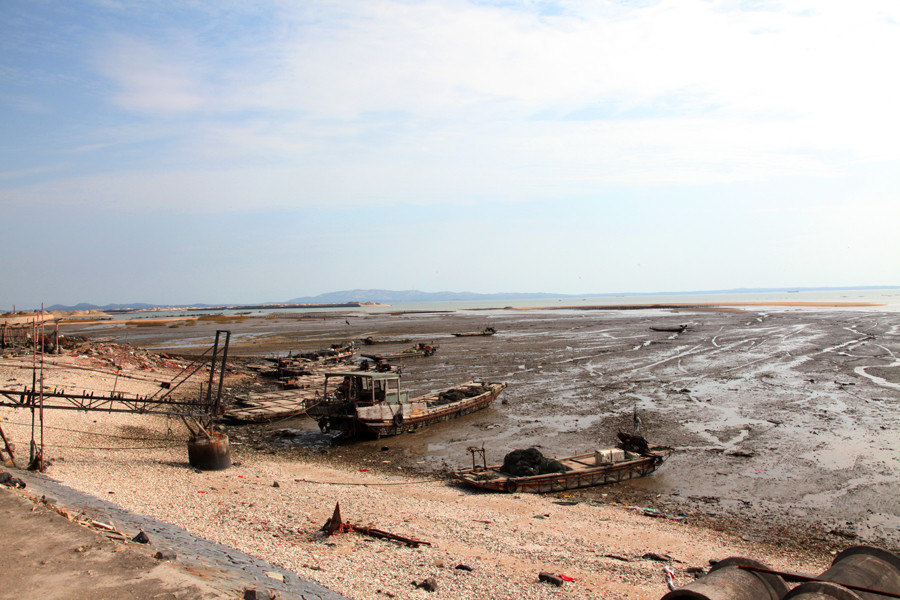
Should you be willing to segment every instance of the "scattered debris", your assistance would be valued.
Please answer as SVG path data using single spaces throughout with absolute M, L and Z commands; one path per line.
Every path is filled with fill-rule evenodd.
M 278 596 L 274 591 L 268 590 L 264 592 L 260 592 L 254 589 L 248 588 L 244 588 L 243 600 L 275 600 Z
M 421 545 L 431 546 L 430 542 L 418 540 L 394 534 L 372 527 L 356 525 L 342 521 L 340 510 L 339 501 L 335 507 L 333 515 L 326 522 L 322 528 L 327 537 L 337 533 L 343 533 L 355 531 L 372 537 L 400 542 L 411 547 L 417 547 Z
M 139 532 L 131 541 L 142 544 L 149 544 L 150 540 L 146 533 L 142 530 L 139 530 Z
M 661 562 L 678 562 L 674 558 L 667 554 L 662 555 L 653 552 L 649 552 L 642 555 L 641 559 L 651 560 Z
M 631 562 L 632 559 L 628 557 L 620 555 L 614 554 L 604 554 L 603 557 L 617 560 L 625 562 Z
M 561 577 L 548 572 L 539 572 L 539 581 L 544 582 L 560 587 L 563 585 L 564 581 Z
M 674 572 L 672 568 L 668 566 L 664 566 L 663 570 L 666 583 L 670 591 L 674 591 L 678 589 L 675 583 L 674 578 Z
M 755 453 L 752 452 L 735 450 L 735 451 L 726 452 L 725 455 L 727 456 L 747 458 L 751 458 L 755 456 Z
M 13 476 L 9 473 L 4 471 L 0 473 L 0 484 L 15 488 L 24 489 L 26 486 L 25 482 L 19 478 Z

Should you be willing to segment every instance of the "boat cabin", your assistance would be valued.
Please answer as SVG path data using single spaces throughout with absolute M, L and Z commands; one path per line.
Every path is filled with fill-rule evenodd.
M 325 377 L 324 394 L 327 397 L 331 388 L 331 393 L 343 400 L 351 402 L 359 406 L 368 406 L 385 403 L 390 404 L 400 404 L 409 402 L 408 392 L 400 390 L 400 375 L 396 372 L 382 372 L 348 371 L 326 373 Z

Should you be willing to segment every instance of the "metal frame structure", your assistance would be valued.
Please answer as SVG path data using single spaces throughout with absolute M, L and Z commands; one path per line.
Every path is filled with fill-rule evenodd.
M 43 409 L 91 411 L 114 413 L 161 414 L 196 419 L 202 429 L 210 427 L 214 417 L 221 411 L 221 397 L 231 334 L 230 330 L 217 330 L 213 346 L 202 354 L 155 394 L 145 396 L 137 395 L 129 396 L 122 392 L 99 394 L 85 392 L 71 393 L 60 390 L 45 391 L 43 385 L 43 352 L 41 348 L 40 377 L 36 361 L 33 367 L 32 387 L 25 386 L 21 389 L 0 389 L 0 407 L 22 408 L 31 409 L 32 415 L 31 465 L 37 461 L 37 467 L 40 471 L 43 445 Z M 201 390 L 196 400 L 176 400 L 170 397 L 173 392 L 206 364 L 209 364 L 209 377 L 205 395 L 201 383 Z M 35 413 L 40 413 L 40 445 L 34 440 Z M 218 379 L 215 396 L 213 392 L 218 367 Z M 208 362 L 202 359 L 211 351 L 211 357 Z M 33 351 L 38 354 L 36 343 Z M 219 355 L 220 344 L 223 351 Z

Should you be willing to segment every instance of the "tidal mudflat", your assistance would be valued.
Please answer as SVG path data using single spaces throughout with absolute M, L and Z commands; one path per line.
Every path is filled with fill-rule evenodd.
M 615 499 L 651 506 L 741 531 L 750 540 L 783 536 L 868 542 L 896 549 L 900 543 L 900 495 L 896 484 L 900 470 L 900 359 L 900 314 L 869 308 L 767 306 L 727 307 L 456 311 L 451 312 L 274 314 L 267 317 L 224 317 L 197 320 L 66 326 L 69 332 L 116 339 L 151 348 L 183 352 L 209 344 L 216 328 L 234 332 L 231 356 L 260 356 L 318 349 L 333 343 L 368 337 L 407 337 L 440 345 L 435 356 L 402 363 L 404 386 L 414 394 L 431 392 L 475 377 L 510 383 L 500 400 L 486 410 L 409 435 L 335 446 L 306 419 L 235 430 L 233 435 L 305 455 L 327 452 L 330 460 L 393 464 L 422 474 L 472 463 L 466 447 L 485 445 L 489 462 L 501 462 L 506 451 L 535 445 L 548 455 L 570 455 L 613 444 L 617 429 L 632 430 L 637 414 L 640 430 L 651 442 L 676 447 L 677 451 L 653 477 L 576 493 L 581 499 Z M 498 330 L 492 337 L 454 338 L 451 333 L 481 329 L 489 324 Z M 300 429 L 304 434 L 288 440 L 268 432 L 286 428 Z M 654 331 L 684 324 L 684 332 Z

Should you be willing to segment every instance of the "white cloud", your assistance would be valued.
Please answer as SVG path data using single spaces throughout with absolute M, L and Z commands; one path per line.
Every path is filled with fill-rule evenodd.
M 103 75 L 115 82 L 117 88 L 111 100 L 115 104 L 134 112 L 163 113 L 201 110 L 211 98 L 203 96 L 209 94 L 210 90 L 202 90 L 204 73 L 192 59 L 193 53 L 189 49 L 190 44 L 179 43 L 174 45 L 169 41 L 160 40 L 155 42 L 114 34 L 96 58 L 97 67 Z
M 210 35 L 217 22 L 191 23 L 160 33 L 151 27 L 110 37 L 95 64 L 113 83 L 111 103 L 140 115 L 135 123 L 111 128 L 73 146 L 102 149 L 113 140 L 147 148 L 145 170 L 119 174 L 99 174 L 3 193 L 8 198 L 60 198 L 69 193 L 87 203 L 189 206 L 194 210 L 250 207 L 448 202 L 468 202 L 475 198 L 533 200 L 590 194 L 605 185 L 698 185 L 786 177 L 838 177 L 857 164 L 900 161 L 900 117 L 894 105 L 900 84 L 892 75 L 893 57 L 900 56 L 899 11 L 891 2 L 784 2 L 750 10 L 730 1 L 668 0 L 640 6 L 611 2 L 561 2 L 561 14 L 545 15 L 530 1 L 514 7 L 478 5 L 458 0 L 416 2 L 373 0 L 366 2 L 287 2 L 260 9 L 277 11 L 274 17 Z M 151 151 L 180 166 L 176 173 L 149 159 Z M 224 201 L 204 201 L 214 190 Z

